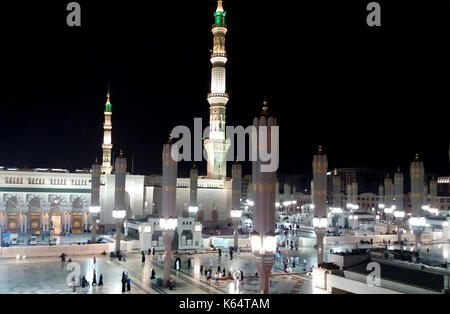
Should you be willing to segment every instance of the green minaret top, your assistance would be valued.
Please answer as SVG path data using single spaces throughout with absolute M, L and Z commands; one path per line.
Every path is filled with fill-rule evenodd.
M 215 26 L 224 26 L 225 24 L 225 19 L 226 13 L 223 8 L 222 0 L 218 0 L 218 4 L 215 14 L 214 12 L 215 22 Z
M 110 96 L 110 87 L 108 84 L 107 97 L 107 101 L 105 105 L 105 110 L 106 112 L 110 112 L 112 111 L 111 107 Z

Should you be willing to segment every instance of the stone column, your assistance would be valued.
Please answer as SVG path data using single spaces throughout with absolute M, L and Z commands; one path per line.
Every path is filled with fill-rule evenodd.
M 163 161 L 162 170 L 162 179 L 163 183 L 162 192 L 162 218 L 167 219 L 176 217 L 176 197 L 177 175 L 177 162 L 172 157 L 172 152 L 173 142 L 169 138 L 169 142 L 163 146 L 162 161 Z M 164 285 L 167 286 L 170 279 L 170 272 L 172 261 L 172 243 L 174 236 L 174 230 L 163 230 L 164 245 L 165 249 L 164 272 Z
M 313 170 L 314 192 L 314 206 L 315 218 L 323 219 L 327 219 L 326 203 L 327 191 L 327 173 L 328 165 L 327 156 L 323 154 L 321 146 L 319 146 L 319 150 L 317 154 L 313 156 L 313 164 L 312 162 Z M 316 226 L 315 231 L 317 239 L 317 251 L 318 257 L 317 264 L 320 265 L 323 261 L 323 239 L 326 233 L 326 228 L 317 228 Z
M 241 210 L 242 187 L 242 166 L 236 162 L 232 166 L 232 210 Z M 234 249 L 237 250 L 238 246 L 238 229 L 240 218 L 232 218 L 234 227 Z
M 389 175 L 389 172 L 386 176 L 385 180 L 384 178 L 385 197 L 385 205 L 387 209 L 393 205 L 394 192 L 394 188 L 393 185 L 392 180 Z
M 91 206 L 100 206 L 100 184 L 101 166 L 96 162 L 96 163 L 92 165 L 91 185 Z M 91 243 L 94 244 L 96 243 L 96 236 L 98 228 L 97 223 L 98 215 L 100 214 L 96 213 L 91 213 L 92 224 L 91 227 Z
M 343 207 L 341 201 L 341 179 L 337 171 L 337 169 L 335 169 L 333 175 L 333 203 L 333 208 L 341 208 Z M 339 231 L 339 222 L 338 217 L 333 216 L 333 223 L 336 229 L 337 234 Z
M 197 200 L 198 190 L 198 170 L 199 169 L 195 168 L 195 163 L 193 167 L 190 171 L 190 206 L 197 206 L 198 204 Z
M 125 191 L 126 173 L 126 169 L 127 165 L 126 158 L 123 157 L 123 153 L 121 149 L 120 157 L 115 159 L 115 202 L 114 204 L 115 210 L 125 210 Z M 123 222 L 123 219 L 118 219 L 116 222 L 116 251 L 120 251 L 121 231 L 122 226 Z
M 254 119 L 254 125 L 256 133 L 253 138 L 257 139 L 257 142 L 250 141 L 251 146 L 258 154 L 256 160 L 252 162 L 252 166 L 254 194 L 254 230 L 259 234 L 262 240 L 266 236 L 275 236 L 275 198 L 276 172 L 267 172 L 263 167 L 267 166 L 268 162 L 261 161 L 261 156 L 267 148 L 268 153 L 278 155 L 278 142 L 276 147 L 272 147 L 271 136 L 274 132 L 278 132 L 277 124 L 277 120 L 268 113 L 267 104 L 265 101 L 263 111 L 260 116 Z M 261 251 L 254 251 L 256 265 L 259 277 L 259 292 L 263 294 L 269 294 L 269 289 L 270 273 L 274 263 L 274 252 Z M 267 132 L 267 142 L 260 147 L 261 136 L 262 132 Z
M 411 187 L 411 196 L 410 194 L 411 202 L 411 208 L 413 216 L 423 216 L 423 210 L 422 210 L 424 195 L 424 187 L 423 189 L 424 181 L 424 167 L 423 162 L 419 161 L 419 156 L 417 153 L 416 156 L 415 161 L 412 162 L 410 167 Z
M 358 205 L 358 184 L 357 182 L 353 182 L 352 185 L 352 202 L 354 205 Z
M 430 180 L 429 184 L 430 196 L 431 201 L 430 206 L 432 208 L 438 208 L 437 199 L 437 182 L 435 178 L 434 177 Z
M 394 176 L 395 196 L 395 202 L 396 210 L 399 211 L 404 211 L 404 204 L 403 200 L 404 194 L 404 178 L 402 173 L 400 172 L 400 168 L 398 168 L 397 171 Z

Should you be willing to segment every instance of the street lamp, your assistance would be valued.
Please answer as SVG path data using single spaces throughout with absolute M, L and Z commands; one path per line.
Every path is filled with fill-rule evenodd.
M 120 253 L 121 230 L 122 226 L 122 222 L 126 215 L 126 210 L 122 209 L 114 209 L 112 213 L 113 218 L 116 220 L 116 252 L 119 253 Z
M 97 222 L 97 217 L 101 210 L 101 207 L 99 206 L 89 206 L 89 213 L 90 211 L 92 222 L 93 220 L 91 227 L 90 226 L 91 234 L 91 243 L 94 244 L 96 243 L 96 233 L 98 229 Z
M 231 210 L 230 213 L 234 226 L 234 249 L 238 250 L 238 229 L 240 220 L 242 216 L 242 210 Z
M 277 245 L 277 236 L 273 233 L 269 232 L 264 235 L 263 238 L 256 230 L 251 233 L 251 240 L 252 252 L 256 254 L 262 255 L 271 254 L 275 254 Z
M 177 226 L 177 219 L 175 218 L 161 218 L 160 221 L 160 226 L 163 231 L 175 231 L 175 230 Z
M 316 228 L 322 229 L 326 229 L 328 224 L 327 219 L 328 218 L 319 218 L 315 217 L 314 219 L 313 217 L 313 227 Z
M 386 216 L 386 230 L 388 234 L 390 231 L 390 222 L 393 214 L 396 207 L 394 206 L 390 206 L 392 207 L 386 207 L 384 208 L 384 212 Z
M 188 212 L 191 217 L 197 217 L 198 209 L 199 211 L 199 206 L 189 206 L 188 208 Z
M 409 220 L 410 227 L 411 227 L 415 235 L 416 249 L 417 252 L 419 252 L 421 241 L 421 236 L 425 228 L 426 222 L 426 221 L 425 217 L 411 217 Z

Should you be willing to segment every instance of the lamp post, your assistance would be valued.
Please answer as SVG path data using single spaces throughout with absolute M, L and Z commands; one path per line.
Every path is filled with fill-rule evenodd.
M 91 206 L 89 207 L 89 211 L 91 215 L 92 223 L 90 228 L 91 232 L 91 243 L 96 244 L 96 235 L 98 228 L 97 223 L 98 215 L 101 211 L 100 202 L 100 183 L 101 167 L 96 160 L 92 167 L 91 174 L 92 172 L 91 179 Z
M 170 270 L 172 258 L 172 243 L 174 236 L 175 230 L 177 226 L 177 219 L 172 217 L 168 218 L 160 218 L 160 226 L 163 231 L 164 243 L 165 250 L 164 269 L 164 282 L 166 286 L 170 278 Z
M 332 215 L 333 223 L 335 223 L 335 226 L 336 234 L 339 234 L 339 218 L 340 216 L 343 212 L 342 208 L 338 207 L 332 207 L 331 210 Z
M 99 206 L 90 206 L 89 209 L 90 215 L 91 213 L 92 224 L 90 228 L 91 232 L 91 243 L 94 244 L 96 243 L 96 236 L 98 228 L 97 223 L 98 214 L 100 213 L 101 209 L 101 207 Z
M 275 233 L 275 209 L 276 169 L 271 168 L 268 161 L 263 161 L 259 154 L 257 160 L 252 162 L 252 170 L 254 209 L 254 231 L 251 237 L 252 248 L 259 276 L 259 289 L 260 293 L 269 294 L 269 276 L 274 263 L 274 256 L 276 249 L 277 239 Z M 255 118 L 253 122 L 254 129 L 252 133 L 251 147 L 256 151 L 262 151 L 266 149 L 275 150 L 278 146 L 277 139 L 274 147 L 272 136 L 278 134 L 277 120 L 268 111 L 267 100 L 264 100 L 264 104 L 263 111 L 260 116 Z
M 114 219 L 116 220 L 116 234 L 115 238 L 116 242 L 115 251 L 119 253 L 121 253 L 120 252 L 121 230 L 123 222 L 123 218 L 124 219 L 126 215 L 126 211 L 123 209 L 115 209 L 117 210 L 113 210 L 112 214 Z
M 231 210 L 230 212 L 233 223 L 234 229 L 234 234 L 233 232 L 234 238 L 234 249 L 237 250 L 238 246 L 238 238 L 239 234 L 238 233 L 238 229 L 241 217 L 242 217 L 242 210 Z
M 162 161 L 163 161 L 162 174 L 163 187 L 162 188 L 162 216 L 160 220 L 160 226 L 163 231 L 164 245 L 165 249 L 164 272 L 164 285 L 168 287 L 170 279 L 170 269 L 172 257 L 172 242 L 174 237 L 175 229 L 177 228 L 176 209 L 176 199 L 177 177 L 177 168 L 178 164 L 177 162 L 178 156 L 174 155 L 176 150 L 172 151 L 174 144 L 170 135 L 168 143 L 163 146 Z
M 425 217 L 411 217 L 409 220 L 410 227 L 411 227 L 415 236 L 415 244 L 417 253 L 419 253 L 421 242 L 421 237 L 423 232 L 425 228 L 426 221 Z
M 323 261 L 323 240 L 327 230 L 328 220 L 328 219 L 323 217 L 323 218 L 314 217 L 313 220 L 313 225 L 316 235 L 317 239 L 317 243 L 316 243 L 318 258 L 317 256 L 318 261 L 318 265 L 322 263 Z
M 251 234 L 251 240 L 252 252 L 254 253 L 259 276 L 259 289 L 262 294 L 269 294 L 269 275 L 273 265 L 274 261 L 274 255 L 276 251 L 277 243 L 277 238 L 274 232 L 269 232 L 262 236 L 255 230 Z
M 401 251 L 402 249 L 403 251 L 403 247 L 401 244 L 402 237 L 401 232 L 401 228 L 402 222 L 405 216 L 405 212 L 400 210 L 397 210 L 393 212 L 394 218 L 395 223 L 396 221 L 397 227 L 398 243 L 399 243 Z
M 390 233 L 390 225 L 391 219 L 393 215 L 394 211 L 397 208 L 394 206 L 390 206 L 392 207 L 384 208 L 384 212 L 386 216 L 386 229 L 387 233 Z

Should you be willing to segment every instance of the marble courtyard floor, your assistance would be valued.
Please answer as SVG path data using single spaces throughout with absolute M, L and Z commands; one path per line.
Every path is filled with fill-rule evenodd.
M 245 275 L 254 274 L 256 270 L 250 253 L 235 254 L 233 260 L 223 254 L 220 259 L 217 253 L 191 255 L 194 259 L 194 268 L 187 269 L 187 260 L 182 256 L 182 268 L 178 271 L 172 269 L 171 274 L 176 283 L 176 288 L 171 290 L 156 285 L 156 280 L 150 280 L 150 272 L 153 267 L 156 273 L 156 278 L 161 277 L 163 272 L 163 265 L 156 262 L 156 256 L 146 256 L 146 262 L 142 263 L 140 254 L 127 254 L 126 261 L 97 256 L 96 269 L 97 277 L 103 273 L 104 281 L 104 286 L 100 287 L 96 286 L 76 289 L 76 294 L 121 294 L 121 279 L 122 271 L 127 271 L 131 279 L 131 291 L 124 294 L 224 294 L 229 293 L 256 294 L 258 282 L 257 278 L 247 278 L 236 288 L 233 280 L 221 280 L 217 283 L 213 280 L 208 284 L 203 276 L 199 274 L 200 264 L 208 267 L 212 256 L 215 272 L 218 265 L 227 269 L 243 269 Z M 0 260 L 0 294 L 72 294 L 72 289 L 66 282 L 73 274 L 71 269 L 67 269 L 68 263 L 63 263 L 57 258 L 37 258 L 22 260 Z M 272 293 L 296 294 L 312 293 L 312 282 L 308 275 L 298 274 L 282 274 L 280 262 L 276 262 L 273 271 L 276 275 L 271 278 L 270 288 Z M 92 283 L 93 269 L 93 257 L 72 257 L 72 262 L 79 264 L 81 273 L 88 281 Z

